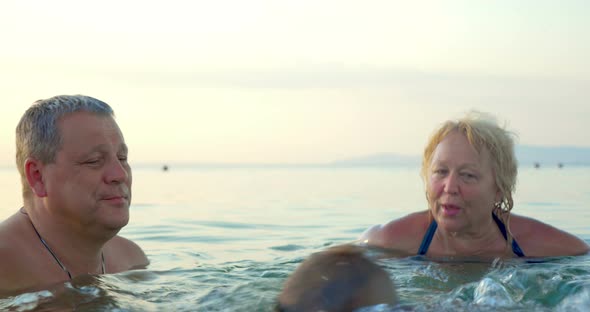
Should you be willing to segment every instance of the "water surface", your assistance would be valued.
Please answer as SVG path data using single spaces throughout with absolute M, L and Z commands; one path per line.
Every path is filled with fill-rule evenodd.
M 368 226 L 386 221 L 426 207 L 422 184 L 416 167 L 359 167 L 353 168 L 307 167 L 252 167 L 228 168 L 173 166 L 166 173 L 157 166 L 134 167 L 132 221 L 120 233 L 143 247 L 152 263 L 148 269 L 101 276 L 85 276 L 38 292 L 0 299 L 0 310 L 17 311 L 53 311 L 74 309 L 97 311 L 270 311 L 285 279 L 307 255 L 333 245 L 349 242 L 357 238 Z M 435 262 L 415 257 L 379 260 L 396 283 L 401 301 L 397 307 L 375 307 L 373 311 L 587 311 L 590 307 L 590 256 L 545 259 L 537 264 L 516 260 L 491 263 L 469 262 Z M 559 168 L 520 168 L 514 212 L 534 217 L 590 240 L 590 210 L 590 167 L 565 167 Z M 15 168 L 0 169 L 0 191 L 5 205 L 0 210 L 0 217 L 7 217 L 20 207 L 20 185 Z

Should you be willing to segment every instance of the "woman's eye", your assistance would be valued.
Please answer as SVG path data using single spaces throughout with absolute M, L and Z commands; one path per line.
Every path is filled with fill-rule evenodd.
M 436 169 L 432 172 L 437 175 L 442 175 L 447 173 L 447 170 L 445 169 Z
M 460 175 L 468 179 L 475 179 L 477 176 L 473 174 L 469 173 L 463 173 Z

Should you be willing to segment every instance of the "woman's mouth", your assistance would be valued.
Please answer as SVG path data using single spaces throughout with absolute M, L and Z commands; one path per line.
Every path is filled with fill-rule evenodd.
M 459 206 L 454 205 L 450 204 L 442 204 L 441 207 L 442 212 L 444 216 L 452 217 L 453 216 L 457 215 L 460 211 L 461 210 Z

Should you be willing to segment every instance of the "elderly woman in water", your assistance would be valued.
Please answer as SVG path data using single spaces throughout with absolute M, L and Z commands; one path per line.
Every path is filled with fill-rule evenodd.
M 481 113 L 473 112 L 458 120 L 446 122 L 434 132 L 424 151 L 421 172 L 425 186 L 429 210 L 413 213 L 385 224 L 372 227 L 362 234 L 360 240 L 370 245 L 399 250 L 404 252 L 432 257 L 541 257 L 579 255 L 589 252 L 588 244 L 576 236 L 534 219 L 511 213 L 517 174 L 517 162 L 514 152 L 514 145 L 511 133 L 500 127 L 492 117 Z

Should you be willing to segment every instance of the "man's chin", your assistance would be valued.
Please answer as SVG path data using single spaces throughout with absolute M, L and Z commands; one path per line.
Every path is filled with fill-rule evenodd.
M 113 222 L 103 223 L 103 228 L 106 233 L 108 233 L 107 235 L 112 237 L 118 234 L 122 228 L 126 226 L 128 222 L 116 222 L 118 223 Z
M 107 225 L 107 227 L 113 230 L 119 230 L 126 226 L 128 223 L 128 219 L 123 222 L 112 223 Z
M 107 229 L 111 231 L 119 231 L 128 224 L 130 220 L 128 210 L 123 211 L 119 210 L 107 216 L 103 216 L 101 224 Z

